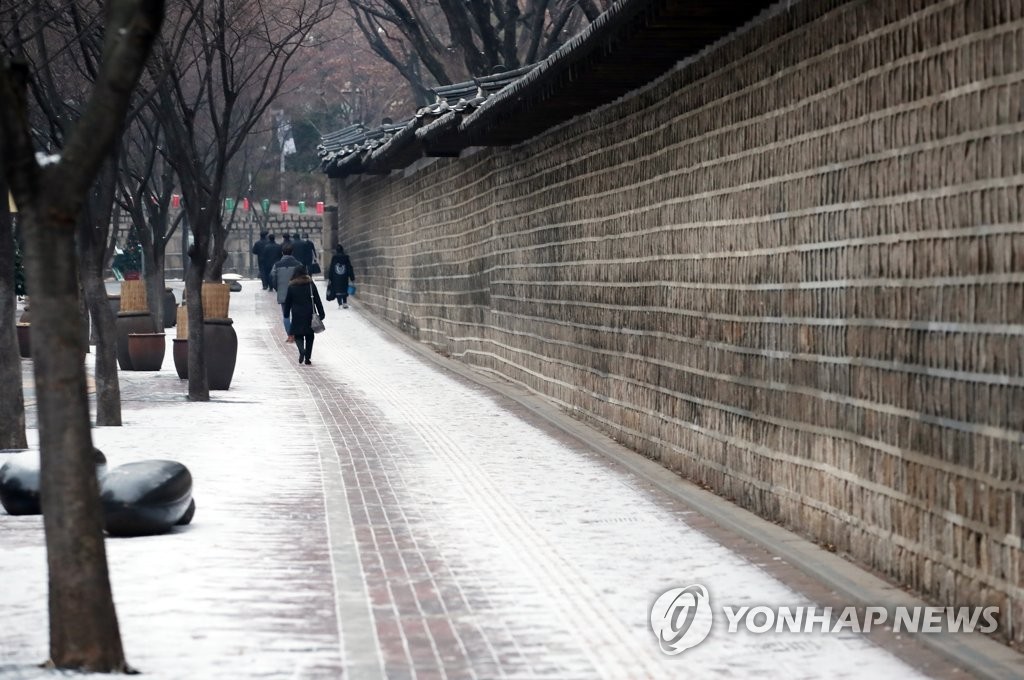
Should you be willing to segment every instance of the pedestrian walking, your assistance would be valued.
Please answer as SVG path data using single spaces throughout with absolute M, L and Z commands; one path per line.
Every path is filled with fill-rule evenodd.
M 288 286 L 293 274 L 294 268 L 302 264 L 294 255 L 294 248 L 293 244 L 289 242 L 282 245 L 282 257 L 272 266 L 270 277 L 277 294 L 278 302 L 283 303 Z
M 256 256 L 257 266 L 257 270 L 259 271 L 264 291 L 269 287 L 267 283 L 262 275 L 262 271 L 260 263 L 260 258 L 262 251 L 269 242 L 268 236 L 270 232 L 266 231 L 261 231 L 259 240 L 253 243 L 251 250 L 251 253 Z
M 287 287 L 283 308 L 284 316 L 290 320 L 291 333 L 299 353 L 299 364 L 311 365 L 311 352 L 315 337 L 313 325 L 313 317 L 315 313 L 320 321 L 324 320 L 325 314 L 318 290 L 312 279 L 307 273 L 305 267 L 300 264 L 295 269 Z
M 327 272 L 327 278 L 331 290 L 340 308 L 348 308 L 347 300 L 349 284 L 355 280 L 352 264 L 350 258 L 345 252 L 342 245 L 338 243 Z
M 282 256 L 281 244 L 277 244 L 275 234 L 268 234 L 268 241 L 260 253 L 259 258 L 261 277 L 264 283 L 264 290 L 270 289 L 274 289 L 275 284 L 270 277 L 270 273 L 273 266 Z

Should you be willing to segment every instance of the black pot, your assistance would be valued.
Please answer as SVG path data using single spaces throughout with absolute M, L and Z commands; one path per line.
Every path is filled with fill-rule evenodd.
M 172 354 L 175 367 L 177 374 L 180 379 L 188 379 L 188 342 L 187 338 L 174 338 L 172 342 Z
M 166 287 L 163 300 L 163 324 L 165 328 L 174 327 L 176 324 L 176 312 L 177 302 L 173 290 Z
M 209 390 L 228 390 L 231 383 L 237 357 L 237 349 L 238 345 L 237 336 L 233 328 L 231 319 L 205 319 L 204 324 L 204 350 L 208 384 Z
M 31 358 L 31 351 L 30 328 L 31 324 L 23 322 L 19 322 L 16 324 L 17 332 L 17 338 L 19 349 L 19 353 L 22 358 Z

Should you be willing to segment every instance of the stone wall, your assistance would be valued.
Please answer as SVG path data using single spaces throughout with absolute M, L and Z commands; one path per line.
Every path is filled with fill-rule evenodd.
M 746 507 L 886 573 L 937 603 L 999 605 L 1002 633 L 1023 642 L 1024 448 L 1024 4 L 1016 0 L 791 1 L 643 90 L 512 149 L 483 150 L 394 173 L 336 181 L 341 241 L 354 259 L 361 305 L 438 350 L 535 391 L 625 444 Z
M 224 273 L 237 273 L 247 276 L 256 276 L 256 264 L 255 256 L 250 255 L 252 243 L 257 240 L 262 229 L 261 223 L 255 219 L 247 219 L 239 212 L 238 223 L 232 228 L 227 241 L 228 258 L 224 267 Z M 323 216 L 312 212 L 304 213 L 271 213 L 267 216 L 266 229 L 275 234 L 279 243 L 284 233 L 308 234 L 310 239 L 317 245 L 318 255 L 324 251 L 321 246 L 323 235 Z M 166 278 L 182 278 L 182 254 L 188 247 L 182 241 L 181 234 L 176 232 L 168 246 L 165 258 Z

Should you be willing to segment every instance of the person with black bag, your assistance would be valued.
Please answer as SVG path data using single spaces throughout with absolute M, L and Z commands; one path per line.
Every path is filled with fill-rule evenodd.
M 328 300 L 336 299 L 340 308 L 348 308 L 347 300 L 348 296 L 349 284 L 355 281 L 351 260 L 340 243 L 338 244 L 333 255 L 325 278 L 329 282 L 328 291 Z
M 290 333 L 299 352 L 299 364 L 311 365 L 311 354 L 315 333 L 324 330 L 323 320 L 325 313 L 318 291 L 312 279 L 308 274 L 304 266 L 300 264 L 294 270 L 286 292 L 283 310 L 285 318 L 290 319 Z

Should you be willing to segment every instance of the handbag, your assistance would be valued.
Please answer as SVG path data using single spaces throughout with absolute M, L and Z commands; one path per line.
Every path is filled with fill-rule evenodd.
M 326 293 L 326 301 L 332 301 L 336 299 L 336 295 L 335 295 L 332 282 L 328 282 Z
M 314 294 L 313 283 L 310 284 L 311 300 L 311 304 L 313 307 L 310 325 L 310 327 L 313 333 L 319 333 L 325 331 L 325 325 L 316 312 L 314 300 Z
M 321 273 L 322 270 L 315 253 L 315 251 L 312 255 L 312 259 L 308 269 L 308 274 L 312 275 Z

